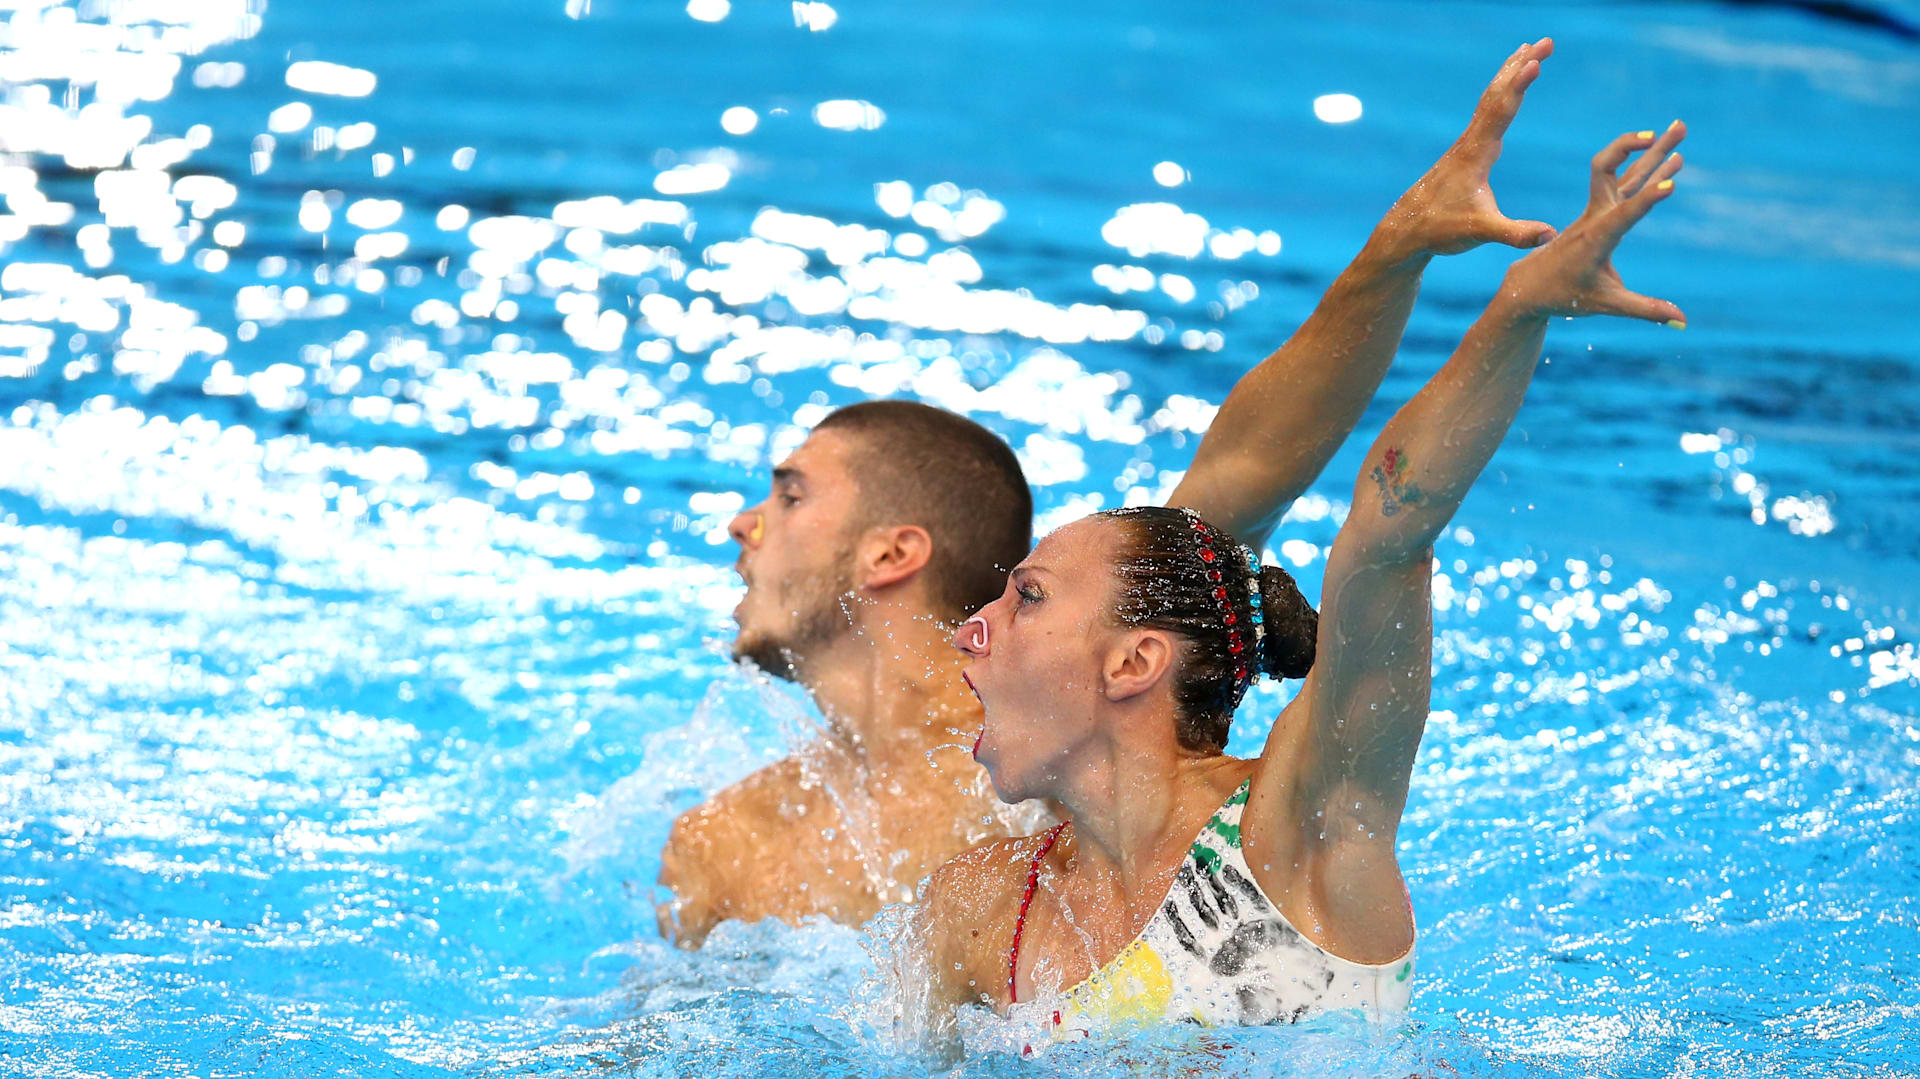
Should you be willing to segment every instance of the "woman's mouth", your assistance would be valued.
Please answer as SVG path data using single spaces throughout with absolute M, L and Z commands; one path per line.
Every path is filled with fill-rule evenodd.
M 984 700 L 980 698 L 979 692 L 966 672 L 962 671 L 962 679 L 975 696 L 981 703 L 984 710 Z M 984 722 L 972 748 L 972 755 L 977 761 L 980 746 L 984 736 Z

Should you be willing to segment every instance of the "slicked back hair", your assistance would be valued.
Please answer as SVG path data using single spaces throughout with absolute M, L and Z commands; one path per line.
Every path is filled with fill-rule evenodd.
M 1316 654 L 1318 617 L 1288 572 L 1277 566 L 1262 566 L 1260 572 L 1263 631 L 1259 648 L 1234 655 L 1228 626 L 1251 627 L 1251 572 L 1244 559 L 1250 553 L 1224 533 L 1177 508 L 1140 506 L 1108 511 L 1100 515 L 1123 529 L 1113 569 L 1117 587 L 1112 615 L 1119 625 L 1158 628 L 1178 634 L 1187 644 L 1172 681 L 1178 742 L 1189 751 L 1217 754 L 1225 750 L 1232 718 L 1246 685 L 1234 676 L 1237 663 L 1280 679 L 1306 677 Z M 1202 541 L 1217 552 L 1212 562 L 1200 557 Z
M 933 551 L 926 569 L 936 616 L 958 620 L 1001 595 L 1008 574 L 1032 549 L 1032 495 L 1015 454 L 1002 439 L 973 421 L 941 409 L 911 401 L 885 400 L 848 405 L 826 416 L 814 430 L 835 430 L 851 437 L 853 470 L 863 527 L 915 524 L 929 531 Z

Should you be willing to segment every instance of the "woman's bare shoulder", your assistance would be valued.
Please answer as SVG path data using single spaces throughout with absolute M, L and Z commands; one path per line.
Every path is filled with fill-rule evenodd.
M 1006 957 L 1020 900 L 1033 861 L 1045 843 L 1045 835 L 992 839 L 953 857 L 930 876 L 923 889 L 919 925 L 935 962 L 936 981 L 945 989 L 942 995 L 956 1003 L 973 1000 L 995 1001 L 1005 975 Z
M 926 883 L 923 899 L 937 917 L 971 916 L 984 919 L 1016 902 L 1035 858 L 1046 842 L 1044 834 L 988 840 L 956 855 L 933 873 Z

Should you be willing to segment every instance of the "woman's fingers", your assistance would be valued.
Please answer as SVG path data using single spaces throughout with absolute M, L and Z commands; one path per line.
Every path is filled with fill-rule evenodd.
M 1668 301 L 1632 292 L 1623 288 L 1618 288 L 1601 298 L 1603 309 L 1608 313 L 1631 318 L 1641 319 L 1682 329 L 1686 328 L 1686 316 L 1678 306 Z
M 1674 177 L 1685 164 L 1680 154 L 1671 152 L 1651 168 L 1643 178 L 1645 182 L 1604 219 L 1601 231 L 1596 235 L 1602 245 L 1600 250 L 1609 251 L 1658 203 L 1671 195 L 1675 188 Z M 1682 329 L 1686 327 L 1686 316 L 1677 306 L 1670 302 L 1630 291 L 1620 284 L 1617 275 L 1608 272 L 1611 283 L 1602 287 L 1596 306 L 1613 314 L 1660 323 Z
M 1591 200 L 1587 209 L 1552 248 L 1519 260 L 1507 280 L 1542 310 L 1564 314 L 1612 314 L 1685 328 L 1686 315 L 1673 303 L 1627 290 L 1611 266 L 1611 253 L 1623 237 L 1675 189 L 1674 178 L 1685 164 L 1680 154 L 1671 150 L 1686 137 L 1686 125 L 1676 120 L 1665 132 L 1639 131 L 1621 134 L 1593 157 L 1591 164 Z M 1622 177 L 1619 171 L 1634 154 L 1645 152 Z M 1515 227 L 1534 223 L 1506 222 Z
M 1517 248 L 1530 249 L 1542 246 L 1558 235 L 1556 230 L 1546 222 L 1500 218 L 1490 228 L 1484 239 Z
M 1686 127 L 1682 121 L 1675 120 L 1659 137 L 1642 157 L 1636 160 L 1621 179 L 1619 185 L 1619 193 L 1624 197 L 1631 196 L 1640 190 L 1654 170 L 1678 145 L 1686 136 Z
M 1640 189 L 1620 205 L 1607 220 L 1605 230 L 1611 248 L 1659 202 L 1671 195 L 1675 187 L 1673 177 L 1680 171 L 1684 163 L 1680 154 L 1674 152 L 1660 162 Z
M 1687 131 L 1683 122 L 1676 120 L 1663 132 L 1644 130 L 1620 135 L 1592 159 L 1589 212 L 1597 212 L 1640 191 L 1656 169 L 1685 137 Z M 1635 152 L 1646 150 L 1621 176 L 1619 170 Z
M 1634 152 L 1651 146 L 1656 140 L 1656 132 L 1647 130 L 1622 134 L 1606 146 L 1592 159 L 1591 168 L 1590 210 L 1604 207 L 1619 189 L 1618 170 Z
M 1509 56 L 1483 94 L 1466 134 L 1467 139 L 1476 141 L 1491 140 L 1496 143 L 1501 139 L 1517 114 L 1527 89 L 1539 75 L 1539 62 L 1551 54 L 1554 47 L 1550 38 L 1522 46 Z

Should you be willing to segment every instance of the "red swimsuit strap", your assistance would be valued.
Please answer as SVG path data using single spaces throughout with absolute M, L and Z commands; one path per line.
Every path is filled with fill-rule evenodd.
M 1043 843 L 1032 858 L 1027 881 L 1020 905 L 1013 933 L 1009 957 L 1009 989 L 1010 1003 L 1017 1003 L 1017 968 L 1019 947 L 1028 910 L 1036 890 L 1041 866 L 1044 860 L 1069 822 L 1063 821 L 1048 832 Z

